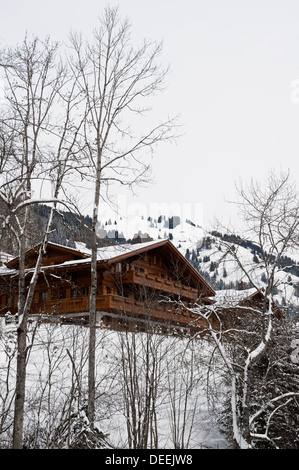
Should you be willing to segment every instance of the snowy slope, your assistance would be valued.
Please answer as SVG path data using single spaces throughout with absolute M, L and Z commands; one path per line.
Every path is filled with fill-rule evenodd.
M 207 371 L 210 366 L 210 346 L 203 338 L 193 346 L 187 340 L 173 337 L 147 336 L 144 332 L 133 338 L 127 337 L 122 333 L 106 330 L 97 330 L 96 375 L 101 394 L 98 404 L 99 428 L 108 435 L 110 444 L 116 448 L 128 448 L 126 412 L 123 384 L 124 380 L 123 360 L 129 352 L 126 348 L 129 343 L 130 354 L 134 354 L 132 347 L 136 348 L 136 355 L 134 365 L 134 374 L 140 388 L 140 400 L 143 400 L 142 393 L 145 380 L 145 366 L 147 359 L 145 344 L 150 340 L 151 350 L 159 364 L 159 372 L 155 380 L 158 392 L 155 404 L 159 442 L 158 448 L 174 448 L 172 404 L 174 399 L 176 406 L 176 425 L 181 431 L 185 425 L 185 443 L 189 442 L 190 448 L 227 448 L 229 444 L 219 430 L 217 422 L 218 405 L 211 408 L 206 388 L 207 382 Z M 87 389 L 88 328 L 71 325 L 40 324 L 35 333 L 35 341 L 30 353 L 27 369 L 27 388 L 26 393 L 28 408 L 26 408 L 25 435 L 39 418 L 39 426 L 46 431 L 48 422 L 55 428 L 61 418 L 61 412 L 67 400 L 73 393 L 74 377 L 72 357 L 81 381 L 82 390 Z M 7 363 L 4 352 L 0 364 L 0 383 L 5 384 Z M 10 375 L 9 387 L 13 393 L 14 375 Z M 217 372 L 213 380 L 221 380 Z M 10 366 L 15 369 L 15 359 Z M 191 363 L 194 376 L 190 374 Z M 217 395 L 219 399 L 219 389 Z
M 227 253 L 227 246 L 232 247 L 240 260 L 242 265 L 250 275 L 255 285 L 261 288 L 265 286 L 265 280 L 266 272 L 257 253 L 252 246 L 241 246 L 237 243 L 225 241 L 219 236 L 205 232 L 204 228 L 189 220 L 183 220 L 178 217 L 169 218 L 162 215 L 157 218 L 135 217 L 133 225 L 121 219 L 117 221 L 106 221 L 101 224 L 100 229 L 103 236 L 109 235 L 112 240 L 115 233 L 128 240 L 139 234 L 147 235 L 154 240 L 169 238 L 178 249 L 205 278 L 215 290 L 232 289 L 244 289 L 252 287 L 248 282 L 248 278 L 233 256 Z M 291 303 L 299 309 L 299 292 L 296 286 L 299 282 L 299 276 L 282 270 L 277 273 L 279 285 L 274 299 L 281 305 Z M 290 256 L 295 263 L 299 263 L 299 253 L 291 253 Z
M 107 237 L 112 240 L 117 231 L 119 237 L 122 237 L 128 240 L 139 234 L 147 235 L 154 240 L 169 238 L 173 241 L 174 245 L 184 254 L 188 248 L 196 248 L 201 246 L 205 235 L 203 228 L 195 224 L 190 221 L 182 220 L 178 217 L 174 217 L 170 219 L 165 216 L 161 216 L 157 218 L 150 218 L 146 219 L 141 216 L 134 218 L 134 222 L 131 223 L 121 218 L 118 220 L 112 221 L 110 220 L 100 223 L 98 232 L 103 238 Z

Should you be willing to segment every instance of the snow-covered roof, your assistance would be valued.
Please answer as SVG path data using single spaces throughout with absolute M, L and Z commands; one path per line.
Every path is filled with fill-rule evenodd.
M 0 274 L 6 274 L 13 271 L 8 268 L 7 269 L 6 263 L 12 260 L 13 258 L 13 256 L 5 252 L 1 251 L 0 252 Z
M 98 261 L 109 261 L 120 256 L 134 254 L 134 252 L 146 251 L 146 249 L 151 247 L 157 245 L 157 247 L 167 243 L 167 239 L 163 240 L 159 240 L 141 243 L 117 245 L 105 246 L 98 249 L 97 257 Z M 90 263 L 91 258 L 91 254 L 90 250 L 86 249 L 80 244 L 80 250 L 75 249 L 66 247 L 62 245 L 51 243 L 48 245 L 54 246 L 75 252 L 76 250 L 80 254 L 84 254 L 84 258 L 75 260 L 67 260 L 55 266 L 55 267 L 64 266 L 69 266 Z M 11 272 L 15 271 L 4 266 L 2 268 L 4 274 L 5 273 Z M 50 266 L 43 266 L 43 270 L 48 267 L 53 268 L 51 264 Z M 10 257 L 15 260 L 16 258 Z
M 258 291 L 254 288 L 249 288 L 251 289 L 239 290 L 230 289 L 224 290 L 216 291 L 216 294 L 214 298 L 215 302 L 215 304 L 218 304 L 223 306 L 225 304 L 236 305 L 240 302 L 246 299 Z
M 16 272 L 16 270 L 7 268 L 4 264 L 3 266 L 0 266 L 0 275 L 4 275 L 17 273 Z
M 103 263 L 107 262 L 116 263 L 123 260 L 128 257 L 141 254 L 149 249 L 166 247 L 169 250 L 173 250 L 182 261 L 189 266 L 190 273 L 193 273 L 194 278 L 200 279 L 201 283 L 206 286 L 209 295 L 214 295 L 214 291 L 211 287 L 174 245 L 167 237 L 166 239 L 154 240 L 146 242 L 118 245 L 105 246 L 98 249 L 97 256 L 98 263 L 104 262 Z M 82 253 L 82 250 L 78 251 L 79 250 L 69 249 L 82 254 L 82 258 L 74 260 L 67 260 L 58 264 L 44 266 L 40 269 L 44 271 L 48 270 L 66 268 L 71 267 L 88 265 L 91 261 L 90 253 Z M 9 274 L 9 270 L 7 268 L 6 271 L 0 274 Z M 32 271 L 35 268 L 30 268 L 28 272 Z M 65 247 L 67 251 L 69 247 Z M 15 272 L 14 270 L 10 270 L 11 272 Z
M 115 245 L 108 246 L 102 247 L 98 249 L 97 258 L 100 261 L 106 261 L 111 260 L 115 258 L 129 254 L 133 254 L 135 252 L 139 252 L 140 250 L 144 251 L 148 248 L 150 248 L 156 245 L 159 246 L 164 244 L 167 242 L 167 238 L 162 240 L 156 240 L 147 242 L 131 244 Z
M 87 249 L 85 244 L 83 243 L 75 243 L 75 248 L 52 242 L 53 241 L 49 242 L 48 241 L 48 246 L 55 247 L 60 249 L 67 250 L 73 252 L 78 252 L 78 254 L 81 254 L 86 255 L 90 254 L 90 250 Z
M 90 252 L 79 250 L 78 249 L 55 243 L 51 242 L 48 242 L 47 247 L 48 248 L 52 248 L 57 249 L 63 252 L 68 252 L 74 254 L 80 258 L 84 258 L 85 260 L 89 255 L 90 257 Z M 16 268 L 17 266 L 19 257 L 17 256 L 15 257 L 11 256 L 10 259 L 6 260 L 7 269 L 8 268 Z M 38 244 L 32 248 L 28 250 L 27 249 L 26 255 L 33 253 L 37 254 L 37 250 L 38 251 L 41 244 Z
M 97 250 L 97 261 L 111 261 L 118 257 L 133 254 L 136 252 L 144 251 L 148 248 L 155 245 L 159 246 L 164 244 L 168 240 L 161 240 L 157 241 L 153 241 L 142 243 L 130 244 L 116 245 L 106 246 L 102 247 Z M 60 264 L 65 266 L 81 264 L 90 263 L 91 258 L 90 251 L 89 253 L 89 257 L 85 257 L 84 259 L 72 260 L 68 260 Z M 88 251 L 86 250 L 84 255 L 88 254 Z M 82 250 L 79 251 L 82 253 Z
M 10 254 L 2 251 L 0 251 L 0 259 L 3 260 L 8 260 L 13 258 L 14 257 Z

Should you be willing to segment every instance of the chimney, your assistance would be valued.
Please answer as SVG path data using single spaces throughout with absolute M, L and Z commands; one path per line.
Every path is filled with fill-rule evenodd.
M 153 241 L 153 238 L 149 237 L 150 236 L 146 233 L 143 234 L 143 233 L 139 231 L 138 234 L 135 234 L 131 242 L 131 244 L 143 243 L 151 241 Z

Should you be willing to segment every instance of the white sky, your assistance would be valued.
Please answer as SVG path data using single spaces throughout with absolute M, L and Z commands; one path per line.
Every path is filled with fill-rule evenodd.
M 159 40 L 163 39 L 164 45 L 163 61 L 171 66 L 171 73 L 168 78 L 169 86 L 161 98 L 159 113 L 180 114 L 185 134 L 176 145 L 162 145 L 156 152 L 153 163 L 155 186 L 139 191 L 139 198 L 126 200 L 128 205 L 135 202 L 145 205 L 149 213 L 151 205 L 160 203 L 202 207 L 204 219 L 198 222 L 207 225 L 214 215 L 219 218 L 235 213 L 235 209 L 224 201 L 235 199 L 234 183 L 240 179 L 247 182 L 250 177 L 261 178 L 272 168 L 289 170 L 299 184 L 299 1 L 295 0 L 121 0 L 110 5 L 119 5 L 121 15 L 130 19 L 137 40 L 146 37 Z M 71 28 L 87 34 L 97 25 L 97 18 L 108 3 L 100 0 L 0 0 L 0 45 L 21 42 L 26 31 L 44 38 L 49 33 L 52 39 L 65 40 Z

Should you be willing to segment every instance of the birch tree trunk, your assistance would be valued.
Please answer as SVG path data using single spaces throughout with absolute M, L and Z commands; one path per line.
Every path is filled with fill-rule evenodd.
M 97 241 L 96 234 L 100 204 L 106 198 L 111 198 L 111 189 L 117 183 L 131 187 L 148 180 L 149 168 L 149 157 L 157 143 L 174 139 L 175 119 L 168 119 L 154 125 L 144 119 L 145 125 L 141 130 L 139 116 L 147 117 L 153 103 L 148 103 L 149 98 L 162 91 L 167 71 L 159 65 L 158 59 L 162 49 L 161 45 L 144 41 L 142 45 L 135 48 L 132 43 L 129 23 L 120 19 L 117 8 L 107 7 L 101 17 L 99 26 L 94 32 L 92 40 L 83 42 L 81 35 L 73 32 L 70 39 L 76 58 L 71 60 L 73 70 L 80 75 L 80 85 L 86 104 L 85 135 L 86 149 L 90 163 L 90 171 L 86 176 L 86 182 L 93 181 L 92 190 L 94 194 L 92 230 L 91 239 L 92 250 L 91 263 L 91 289 L 89 314 L 90 320 L 89 395 L 89 422 L 94 424 L 95 396 L 95 354 L 97 275 L 96 263 L 97 255 Z
M 18 247 L 19 269 L 17 342 L 18 346 L 16 387 L 13 438 L 13 448 L 20 449 L 23 445 L 23 432 L 27 355 L 30 347 L 27 343 L 27 323 L 35 288 L 41 268 L 42 259 L 49 239 L 54 213 L 59 202 L 59 195 L 66 173 L 74 167 L 74 156 L 78 148 L 78 131 L 83 121 L 74 122 L 74 111 L 79 99 L 76 87 L 76 77 L 69 78 L 66 68 L 61 64 L 57 65 L 58 44 L 51 44 L 48 38 L 43 42 L 36 38 L 29 40 L 26 36 L 20 48 L 6 48 L 0 51 L 6 92 L 5 99 L 5 110 L 1 121 L 2 133 L 2 142 L 9 142 L 9 146 L 3 145 L 1 149 L 1 162 L 5 162 L 1 176 L 0 199 L 2 206 L 6 208 L 5 215 L 1 214 L 4 229 L 10 230 Z M 30 243 L 30 214 L 31 206 L 39 201 L 53 203 L 51 213 L 45 233 L 41 235 L 41 242 L 37 262 L 33 271 L 29 285 L 26 281 L 26 252 Z M 52 181 L 53 191 L 51 196 L 34 198 L 32 190 L 33 181 Z
M 89 395 L 88 404 L 88 416 L 91 429 L 94 430 L 95 404 L 95 390 L 96 348 L 96 310 L 97 286 L 97 238 L 98 210 L 100 198 L 100 177 L 99 173 L 95 183 L 95 194 L 93 214 L 91 237 L 91 292 L 90 297 L 89 320 L 90 335 L 89 338 L 89 354 L 88 397 Z
M 221 304 L 203 307 L 198 305 L 194 311 L 206 322 L 207 329 L 216 346 L 230 380 L 231 431 L 235 445 L 241 449 L 252 448 L 253 439 L 276 445 L 275 439 L 271 438 L 270 430 L 276 410 L 298 397 L 295 378 L 290 379 L 290 390 L 285 394 L 283 389 L 278 393 L 278 385 L 273 387 L 268 373 L 259 383 L 260 368 L 265 367 L 264 363 L 276 370 L 272 365 L 271 350 L 279 357 L 279 351 L 275 351 L 274 346 L 284 325 L 285 319 L 278 312 L 273 301 L 275 289 L 285 281 L 279 274 L 281 257 L 299 247 L 299 195 L 295 186 L 288 174 L 277 175 L 270 173 L 263 185 L 253 182 L 246 188 L 238 189 L 241 199 L 238 203 L 247 229 L 246 233 L 254 243 L 258 244 L 262 258 L 261 265 L 267 274 L 267 283 L 265 289 L 257 280 L 252 269 L 252 262 L 247 263 L 240 258 L 236 248 L 226 242 L 221 242 L 221 248 L 224 253 L 234 259 L 248 281 L 255 289 L 259 300 L 240 304 L 237 300 L 222 299 Z M 257 418 L 264 414 L 268 416 L 264 432 L 256 432 Z M 265 397 L 261 396 L 259 387 L 263 387 Z M 291 364 L 287 364 L 284 373 L 291 369 Z M 277 441 L 282 440 L 284 436 L 278 436 Z M 276 409 L 272 413 L 267 411 L 267 410 Z M 276 402 L 280 404 L 274 408 Z

